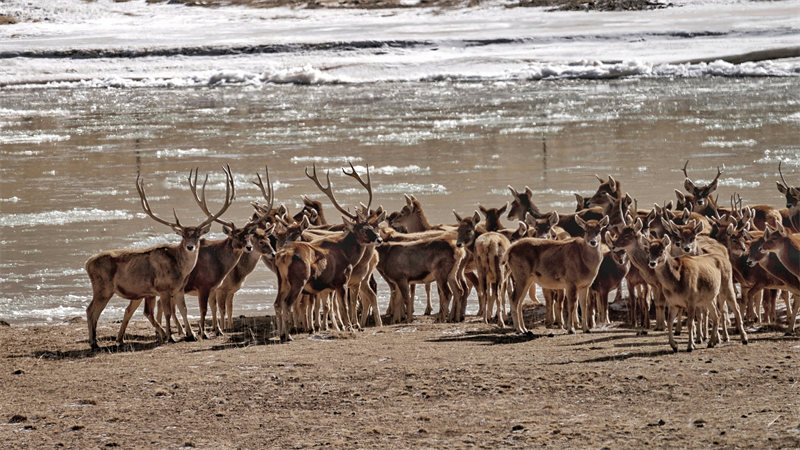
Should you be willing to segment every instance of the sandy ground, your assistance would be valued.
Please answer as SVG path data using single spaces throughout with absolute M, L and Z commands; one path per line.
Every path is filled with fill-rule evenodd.
M 533 338 L 486 325 L 471 317 L 461 324 L 434 324 L 429 317 L 417 317 L 412 324 L 369 328 L 364 331 L 295 336 L 295 341 L 284 345 L 268 343 L 270 317 L 237 319 L 235 330 L 211 340 L 157 345 L 152 327 L 137 313 L 122 351 L 113 344 L 118 324 L 100 324 L 100 352 L 88 350 L 86 322 L 80 318 L 57 325 L 0 328 L 0 448 L 213 448 L 217 449 L 296 448 L 731 448 L 800 448 L 800 338 L 783 336 L 782 331 L 751 330 L 749 346 L 742 345 L 736 337 L 716 348 L 685 353 L 686 333 L 679 338 L 680 353 L 672 354 L 664 331 L 642 336 L 618 323 L 587 334 L 570 335 L 536 325 Z

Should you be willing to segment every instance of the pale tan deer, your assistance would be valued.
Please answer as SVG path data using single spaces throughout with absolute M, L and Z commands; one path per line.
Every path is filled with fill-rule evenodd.
M 600 234 L 608 224 L 609 219 L 583 221 L 578 215 L 575 222 L 585 230 L 585 238 L 575 238 L 564 241 L 554 241 L 531 238 L 521 239 L 509 247 L 504 258 L 504 262 L 513 280 L 511 306 L 514 312 L 513 317 L 518 332 L 527 333 L 522 317 L 522 300 L 531 283 L 536 283 L 544 288 L 555 289 L 565 289 L 568 314 L 567 327 L 570 334 L 575 334 L 574 320 L 577 316 L 577 308 L 579 303 L 583 311 L 587 311 L 588 292 L 602 261 Z M 588 325 L 588 315 L 584 314 L 582 319 L 583 331 L 590 332 Z
M 117 337 L 117 345 L 124 344 L 124 332 L 131 317 L 142 301 L 146 300 L 145 315 L 155 329 L 159 340 L 172 340 L 171 332 L 164 330 L 154 317 L 156 295 L 168 302 L 181 291 L 187 278 L 197 262 L 200 238 L 210 231 L 211 223 L 225 212 L 231 203 L 229 187 L 226 193 L 226 202 L 216 214 L 209 214 L 206 220 L 196 227 L 185 227 L 181 225 L 176 214 L 174 223 L 163 220 L 153 213 L 146 197 L 143 181 L 137 176 L 136 184 L 142 207 L 146 214 L 157 222 L 168 226 L 181 237 L 181 242 L 177 244 L 156 246 L 144 249 L 126 249 L 105 251 L 94 255 L 88 260 L 85 267 L 93 287 L 93 298 L 86 310 L 89 333 L 89 343 L 93 349 L 97 349 L 96 329 L 98 318 L 110 299 L 115 294 L 130 301 Z M 190 326 L 184 314 L 185 325 Z
M 741 342 L 746 345 L 748 341 L 736 300 L 730 261 L 722 255 L 712 253 L 700 256 L 684 256 L 677 258 L 673 257 L 670 251 L 671 242 L 668 235 L 661 239 L 651 238 L 648 243 L 649 267 L 655 271 L 666 299 L 672 306 L 667 324 L 670 345 L 675 353 L 679 349 L 672 333 L 672 326 L 679 308 L 687 310 L 689 339 L 687 352 L 695 350 L 694 324 L 696 307 L 707 307 L 713 329 L 708 344 L 709 348 L 715 346 L 719 340 L 719 312 L 724 302 L 734 312 L 737 328 L 740 334 Z
M 276 252 L 275 261 L 279 284 L 275 307 L 279 336 L 282 343 L 291 340 L 289 329 L 290 309 L 302 293 L 324 295 L 334 290 L 342 298 L 347 298 L 347 284 L 354 267 L 362 257 L 366 246 L 372 244 L 380 244 L 382 240 L 378 233 L 377 224 L 385 220 L 385 212 L 374 221 L 369 221 L 359 213 L 353 215 L 339 205 L 334 196 L 329 174 L 327 176 L 327 186 L 323 187 L 318 179 L 315 166 L 311 175 L 306 168 L 306 174 L 329 199 L 343 216 L 346 232 L 339 236 L 309 243 L 301 242 L 291 242 Z M 371 204 L 372 194 L 371 180 L 367 171 L 367 188 Z M 365 209 L 369 210 L 370 203 Z

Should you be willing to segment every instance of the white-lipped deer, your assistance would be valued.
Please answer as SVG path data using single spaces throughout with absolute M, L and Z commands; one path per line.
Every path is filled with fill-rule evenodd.
M 223 225 L 223 232 L 227 235 L 225 239 L 214 241 L 201 241 L 197 263 L 187 279 L 182 292 L 175 299 L 175 305 L 183 312 L 185 308 L 184 294 L 197 295 L 200 312 L 199 335 L 201 339 L 207 339 L 208 335 L 205 329 L 205 319 L 208 308 L 209 297 L 226 276 L 237 264 L 243 253 L 252 251 L 251 237 L 258 226 L 268 218 L 269 213 L 265 213 L 249 221 L 242 227 L 238 228 L 230 221 L 224 221 L 218 217 L 214 220 Z M 197 191 L 197 171 L 195 171 L 193 181 L 190 175 L 190 187 L 195 201 L 204 212 L 208 211 L 205 194 L 207 175 L 199 197 Z M 230 200 L 235 199 L 235 190 L 234 179 L 229 166 L 225 166 L 227 190 L 231 192 Z M 212 324 L 216 324 L 215 334 L 222 334 L 216 316 L 216 306 L 212 310 Z M 195 339 L 194 334 L 190 327 L 185 330 L 188 339 Z M 167 316 L 167 326 L 169 327 L 169 316 Z M 165 312 L 171 311 L 165 307 Z M 271 210 L 271 205 L 266 209 Z
M 331 201 L 338 211 L 342 213 L 346 231 L 340 236 L 319 240 L 311 243 L 301 242 L 290 242 L 276 252 L 275 261 L 279 285 L 275 306 L 279 337 L 282 343 L 290 340 L 289 330 L 290 310 L 293 305 L 303 293 L 324 295 L 333 291 L 341 298 L 347 298 L 347 284 L 354 267 L 362 257 L 366 246 L 383 242 L 376 225 L 385 219 L 385 212 L 372 221 L 358 212 L 354 215 L 339 205 L 334 196 L 328 171 L 327 178 L 327 186 L 323 187 L 318 179 L 315 166 L 311 175 L 306 168 L 306 174 Z M 369 210 L 372 198 L 372 188 L 370 178 L 367 170 L 367 189 L 370 200 L 365 210 Z
M 232 328 L 233 324 L 232 317 L 233 300 L 235 295 L 242 287 L 247 277 L 256 267 L 262 258 L 273 260 L 275 251 L 271 243 L 270 237 L 273 233 L 275 224 L 264 224 L 262 229 L 265 212 L 268 216 L 273 213 L 274 193 L 267 166 L 266 171 L 267 188 L 257 172 L 258 181 L 252 183 L 261 189 L 262 195 L 268 202 L 266 206 L 259 205 L 261 215 L 256 213 L 251 219 L 255 225 L 251 239 L 252 249 L 242 255 L 234 268 L 229 271 L 222 281 L 209 295 L 209 303 L 212 310 L 212 328 L 217 334 L 221 334 L 221 328 Z M 217 321 L 217 316 L 215 312 L 216 307 L 219 311 L 219 325 Z
M 513 280 L 513 287 L 511 305 L 514 311 L 513 317 L 518 331 L 522 333 L 528 332 L 522 320 L 515 320 L 522 317 L 522 301 L 531 284 L 535 282 L 544 288 L 555 289 L 565 289 L 568 314 L 567 321 L 568 333 L 575 334 L 574 323 L 577 313 L 578 303 L 586 311 L 589 288 L 596 276 L 603 258 L 600 239 L 601 233 L 608 224 L 609 218 L 585 221 L 576 215 L 576 222 L 585 232 L 585 238 L 574 238 L 564 241 L 554 241 L 531 238 L 521 239 L 509 247 L 504 258 L 504 262 Z M 582 323 L 584 332 L 590 332 L 588 325 L 588 315 L 584 313 Z
M 181 242 L 177 244 L 156 246 L 144 249 L 125 249 L 105 251 L 94 255 L 86 262 L 85 268 L 92 284 L 93 298 L 86 310 L 89 333 L 89 343 L 93 349 L 97 349 L 96 329 L 98 318 L 110 299 L 115 294 L 130 301 L 117 337 L 117 343 L 122 346 L 126 327 L 133 313 L 145 299 L 145 315 L 154 327 L 160 340 L 171 339 L 169 332 L 164 330 L 154 318 L 156 296 L 160 296 L 162 301 L 169 302 L 181 292 L 187 278 L 194 268 L 197 261 L 200 238 L 210 231 L 211 224 L 228 209 L 231 203 L 230 188 L 226 192 L 226 200 L 221 209 L 215 214 L 208 214 L 207 219 L 197 226 L 183 227 L 174 211 L 175 222 L 169 222 L 158 217 L 153 213 L 147 199 L 143 181 L 137 176 L 136 184 L 142 207 L 146 214 L 158 223 L 168 226 L 181 237 Z M 184 311 L 184 321 L 188 328 L 189 324 Z
M 782 160 L 779 164 L 779 173 L 781 178 L 781 182 L 777 182 L 777 187 L 779 192 L 785 195 L 786 201 L 786 209 L 781 209 L 780 212 L 782 216 L 784 228 L 785 227 L 792 229 L 794 233 L 800 233 L 800 188 L 791 186 L 786 182 L 782 174 L 781 167 Z
M 655 271 L 666 299 L 672 307 L 667 322 L 670 346 L 676 353 L 678 349 L 672 330 L 673 323 L 680 308 L 687 310 L 689 339 L 687 351 L 691 352 L 695 348 L 694 327 L 695 312 L 698 307 L 706 307 L 713 327 L 708 346 L 713 348 L 719 340 L 720 312 L 724 302 L 734 313 L 737 327 L 743 344 L 748 342 L 742 319 L 735 297 L 731 264 L 727 257 L 714 253 L 698 256 L 673 257 L 670 251 L 671 242 L 669 236 L 665 236 L 661 239 L 652 238 L 648 241 L 649 267 Z

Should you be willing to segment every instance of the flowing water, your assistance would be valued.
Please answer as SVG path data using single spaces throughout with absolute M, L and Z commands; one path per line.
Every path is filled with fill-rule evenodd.
M 225 193 L 221 166 L 229 163 L 236 177 L 238 197 L 224 217 L 241 225 L 251 214 L 250 201 L 261 199 L 259 190 L 249 182 L 268 165 L 278 200 L 297 212 L 302 194 L 324 199 L 303 173 L 314 162 L 319 169 L 330 169 L 337 198 L 344 206 L 366 201 L 365 192 L 339 171 L 349 160 L 361 172 L 369 165 L 375 191 L 375 202 L 394 212 L 404 204 L 403 194 L 414 194 L 421 201 L 432 223 L 454 222 L 452 210 L 468 215 L 480 204 L 497 208 L 512 198 L 506 186 L 531 187 L 541 210 L 573 211 L 574 193 L 591 194 L 599 183 L 593 175 L 613 175 L 643 208 L 675 198 L 674 189 L 683 189 L 682 165 L 689 159 L 689 174 L 696 183 L 710 182 L 719 166 L 725 166 L 718 190 L 722 204 L 736 191 L 750 204 L 763 203 L 782 208 L 785 202 L 775 187 L 779 160 L 788 184 L 800 186 L 800 78 L 633 78 L 608 81 L 574 80 L 495 82 L 450 81 L 411 83 L 336 84 L 316 86 L 263 84 L 215 87 L 157 88 L 43 88 L 3 89 L 0 104 L 0 319 L 17 324 L 55 321 L 82 315 L 91 298 L 91 287 L 83 267 L 87 258 L 98 251 L 117 248 L 141 248 L 179 239 L 142 213 L 135 187 L 137 174 L 144 178 L 153 212 L 170 221 L 173 207 L 184 224 L 198 223 L 203 217 L 189 194 L 186 178 L 191 168 L 210 174 L 209 203 L 213 210 Z M 260 265 L 235 298 L 235 315 L 271 314 L 276 291 L 276 276 Z M 100 320 L 120 319 L 127 302 L 114 296 Z M 389 289 L 381 282 L 379 298 L 384 309 Z M 198 311 L 193 296 L 187 302 L 191 314 Z M 338 217 L 325 199 L 329 220 Z M 473 294 L 469 311 L 478 307 Z M 218 224 L 211 237 L 221 237 Z M 418 295 L 416 312 L 423 309 Z

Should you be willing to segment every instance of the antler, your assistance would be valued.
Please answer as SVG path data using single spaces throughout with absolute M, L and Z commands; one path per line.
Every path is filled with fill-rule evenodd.
M 369 215 L 369 210 L 372 202 L 373 196 L 370 174 L 369 173 L 369 165 L 366 166 L 367 178 L 366 184 L 361 177 L 357 173 L 352 163 L 348 161 L 349 166 L 350 165 L 352 172 L 348 173 L 345 168 L 342 168 L 344 174 L 356 179 L 368 192 L 369 198 L 367 205 L 365 209 L 365 215 Z
M 779 172 L 783 186 L 787 189 L 791 188 L 790 187 L 783 177 L 781 169 L 782 160 L 780 160 L 779 163 Z
M 274 203 L 274 190 L 269 177 L 268 166 L 265 166 L 265 170 L 268 188 L 265 188 L 260 173 L 257 172 L 258 181 L 252 181 L 253 184 L 260 188 L 262 195 L 267 202 L 267 206 L 258 205 L 258 209 L 262 212 L 262 215 L 256 219 L 251 219 L 245 226 L 245 228 L 255 228 L 267 219 L 271 214 Z
M 176 212 L 173 207 L 173 211 L 176 221 L 175 223 L 171 223 L 156 216 L 152 211 L 146 196 L 143 179 L 142 181 L 137 173 L 137 178 L 136 182 L 137 188 L 140 198 L 142 207 L 146 214 L 156 221 L 160 223 L 174 228 L 178 227 L 183 228 L 179 221 Z
M 317 186 L 331 201 L 337 210 L 353 221 L 357 221 L 358 220 L 357 216 L 352 214 L 339 205 L 335 198 L 331 188 L 331 184 L 329 171 L 326 171 L 327 187 L 322 186 L 318 178 L 316 171 L 315 164 L 312 164 L 313 175 L 308 173 L 307 166 L 305 169 L 306 176 L 314 182 Z M 371 188 L 370 190 L 370 197 L 371 195 Z
M 233 178 L 229 164 L 222 168 L 226 178 L 226 190 L 225 201 L 221 209 L 218 213 L 212 215 L 207 208 L 205 196 L 205 189 L 208 179 L 208 174 L 205 178 L 200 196 L 198 198 L 197 189 L 197 177 L 199 172 L 199 168 L 191 171 L 188 179 L 191 191 L 195 200 L 201 209 L 209 218 L 200 226 L 202 227 L 214 221 L 229 227 L 236 228 L 232 222 L 224 221 L 218 218 L 229 208 L 235 198 L 235 187 Z

